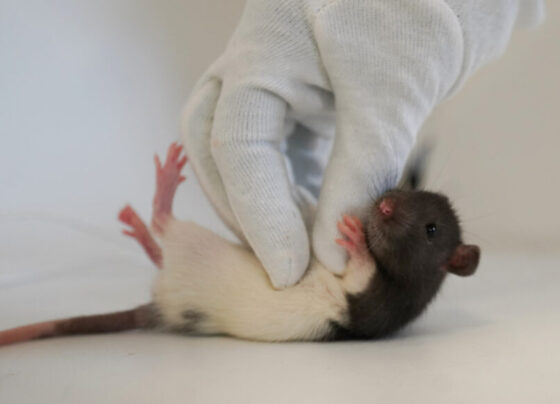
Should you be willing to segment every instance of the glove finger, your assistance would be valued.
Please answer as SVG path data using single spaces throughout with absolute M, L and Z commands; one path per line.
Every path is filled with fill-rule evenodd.
M 270 92 L 259 88 L 242 86 L 223 91 L 217 108 L 211 142 L 212 152 L 227 192 L 229 201 L 244 234 L 268 273 L 274 286 L 280 288 L 295 284 L 304 273 L 309 261 L 309 241 L 302 217 L 292 195 L 294 190 L 289 180 L 286 164 L 279 146 L 285 137 L 284 126 L 286 119 L 286 102 Z
M 385 146 L 354 144 L 350 138 L 344 138 L 335 140 L 334 150 L 326 170 L 316 215 L 316 219 L 313 230 L 313 250 L 316 257 L 328 268 L 337 274 L 341 274 L 344 270 L 347 258 L 344 249 L 335 243 L 335 239 L 340 237 L 336 224 L 344 214 L 357 216 L 362 222 L 366 223 L 368 212 L 375 198 L 387 189 L 394 186 L 398 177 L 398 170 L 388 169 L 394 165 L 384 154 L 376 155 L 374 150 L 386 150 Z
M 217 79 L 209 78 L 198 84 L 195 89 L 182 113 L 182 138 L 191 165 L 203 190 L 219 216 L 226 225 L 241 241 L 245 241 L 243 234 L 231 209 L 223 183 L 211 152 L 210 145 L 213 119 L 215 110 L 221 91 L 221 82 Z

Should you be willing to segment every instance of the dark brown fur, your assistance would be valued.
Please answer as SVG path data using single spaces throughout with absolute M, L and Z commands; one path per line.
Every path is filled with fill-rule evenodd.
M 363 339 L 384 337 L 393 333 L 419 316 L 437 293 L 447 273 L 452 272 L 462 276 L 472 274 L 478 263 L 479 251 L 477 246 L 463 246 L 461 238 L 461 231 L 458 219 L 447 198 L 440 194 L 423 191 L 412 191 L 392 190 L 381 196 L 373 206 L 366 228 L 366 240 L 377 267 L 377 271 L 364 292 L 357 295 L 348 295 L 350 322 L 347 327 L 335 326 L 332 339 L 358 338 Z M 384 217 L 379 210 L 380 201 L 388 198 L 394 202 L 394 213 L 390 218 Z M 428 235 L 427 227 L 435 224 L 437 231 L 433 234 Z M 453 263 L 460 263 L 461 268 L 457 268 Z
M 106 314 L 76 317 L 63 320 L 56 321 L 55 326 L 55 332 L 53 336 L 72 335 L 117 332 L 140 328 L 152 328 L 155 324 L 154 317 L 152 312 L 151 305 L 144 305 L 137 308 L 119 312 Z

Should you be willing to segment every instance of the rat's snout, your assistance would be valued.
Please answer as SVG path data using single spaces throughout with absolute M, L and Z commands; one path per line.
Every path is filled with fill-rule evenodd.
M 394 198 L 384 197 L 379 204 L 379 210 L 382 215 L 384 219 L 388 219 L 392 217 L 394 213 L 395 207 L 395 202 Z

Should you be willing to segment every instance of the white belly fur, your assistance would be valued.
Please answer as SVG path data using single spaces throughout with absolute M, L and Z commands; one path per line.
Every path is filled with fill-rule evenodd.
M 374 264 L 355 268 L 350 265 L 343 277 L 336 276 L 323 267 L 318 261 L 313 260 L 305 276 L 296 286 L 283 290 L 274 290 L 259 261 L 252 252 L 221 237 L 191 222 L 182 222 L 174 219 L 169 221 L 161 238 L 163 254 L 163 267 L 155 283 L 153 293 L 154 301 L 167 327 L 180 329 L 186 325 L 185 313 L 199 313 L 194 332 L 201 334 L 226 334 L 247 339 L 269 341 L 312 340 L 321 338 L 328 332 L 331 320 L 343 325 L 348 322 L 346 292 L 357 293 L 364 289 L 375 272 Z

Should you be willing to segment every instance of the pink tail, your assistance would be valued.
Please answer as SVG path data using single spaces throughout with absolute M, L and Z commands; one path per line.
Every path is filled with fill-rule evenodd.
M 155 326 L 155 320 L 151 305 L 145 305 L 137 308 L 125 311 L 113 313 L 80 317 L 44 322 L 20 327 L 0 332 L 0 346 L 6 345 L 38 339 L 69 335 L 89 334 L 117 332 L 140 328 L 151 328 Z

